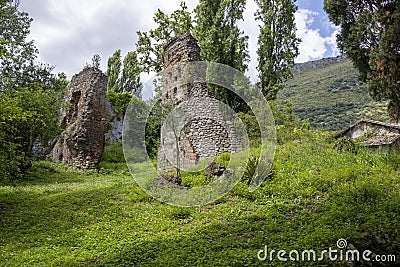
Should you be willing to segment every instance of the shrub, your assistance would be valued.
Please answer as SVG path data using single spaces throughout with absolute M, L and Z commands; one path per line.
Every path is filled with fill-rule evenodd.
M 0 182 L 3 180 L 15 178 L 19 178 L 21 174 L 21 163 L 23 159 L 23 155 L 20 153 L 18 153 L 18 149 L 19 145 L 15 143 L 8 141 L 6 134 L 0 131 Z
M 110 145 L 106 145 L 105 149 L 102 156 L 102 161 L 113 163 L 121 163 L 125 162 L 122 145 L 120 142 L 117 142 L 117 143 Z
M 205 176 L 204 172 L 201 172 L 197 173 L 181 173 L 182 185 L 183 186 L 190 187 L 194 187 L 203 186 L 208 184 L 214 179 L 211 177 Z
M 245 113 L 241 112 L 237 114 L 239 118 L 240 118 L 244 125 L 246 129 L 247 133 L 249 137 L 250 147 L 257 147 L 261 145 L 261 134 L 257 119 L 252 113 Z
M 146 149 L 148 154 L 151 159 L 156 159 L 157 157 L 158 149 L 160 145 L 160 136 L 162 121 L 162 112 L 161 101 L 157 100 L 150 100 L 156 102 L 150 102 L 150 106 L 154 106 L 153 107 L 147 119 L 146 128 L 145 138 L 146 140 Z
M 271 177 L 272 175 L 272 171 L 273 167 L 272 162 L 268 159 L 261 157 L 253 156 L 248 159 L 244 172 L 243 176 L 243 180 L 247 182 L 249 186 L 251 182 L 254 178 L 255 180 L 262 179 L 264 180 Z
M 118 93 L 118 92 L 111 91 L 107 91 L 107 97 L 108 99 L 112 104 L 114 108 L 117 112 L 121 112 L 125 113 L 133 97 L 134 96 L 127 92 Z
M 354 153 L 356 154 L 358 150 L 358 146 L 356 142 L 352 139 L 348 137 L 341 137 L 335 141 L 334 146 L 335 149 L 341 152 L 349 152 Z
M 230 161 L 231 155 L 229 152 L 226 152 L 222 153 L 214 159 L 214 162 L 221 164 L 225 166 L 228 166 Z

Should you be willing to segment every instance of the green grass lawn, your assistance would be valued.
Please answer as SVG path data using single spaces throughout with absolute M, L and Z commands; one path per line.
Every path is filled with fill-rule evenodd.
M 259 262 L 256 254 L 266 245 L 273 250 L 310 250 L 321 251 L 330 247 L 336 248 L 336 241 L 341 238 L 346 239 L 349 245 L 361 251 L 370 250 L 376 254 L 395 255 L 400 264 L 400 158 L 392 155 L 384 155 L 361 149 L 355 154 L 348 152 L 337 152 L 324 134 L 313 134 L 308 137 L 281 145 L 277 149 L 273 174 L 257 191 L 250 193 L 245 182 L 240 182 L 233 191 L 215 203 L 203 207 L 187 208 L 172 207 L 154 200 L 143 192 L 135 183 L 124 164 L 104 163 L 100 173 L 88 171 L 80 172 L 68 169 L 64 166 L 46 162 L 37 162 L 25 179 L 0 186 L 0 266 L 240 266 L 258 266 L 263 264 L 275 266 L 347 266 L 345 262 L 324 260 L 317 262 L 281 262 L 275 257 L 273 261 Z M 393 262 L 381 266 L 396 266 Z M 358 264 L 370 266 L 366 262 Z M 380 266 L 375 262 L 373 266 Z

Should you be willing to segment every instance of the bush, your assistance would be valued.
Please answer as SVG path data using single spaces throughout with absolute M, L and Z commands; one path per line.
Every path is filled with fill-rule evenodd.
M 222 153 L 214 159 L 214 162 L 221 164 L 227 167 L 228 166 L 230 161 L 231 155 L 229 152 L 226 152 Z
M 261 134 L 258 122 L 256 117 L 251 113 L 245 113 L 241 112 L 237 114 L 239 118 L 240 118 L 244 125 L 246 129 L 247 133 L 249 137 L 250 147 L 257 147 L 261 145 Z
M 281 104 L 277 101 L 270 101 L 269 104 L 273 113 L 276 127 L 277 143 L 282 144 L 292 141 L 297 140 L 301 140 L 309 137 L 310 133 L 310 124 L 308 120 L 302 121 L 295 115 L 294 111 L 294 107 L 292 102 L 288 101 L 284 104 Z
M 156 101 L 154 102 L 150 102 L 150 106 L 154 106 L 153 107 L 147 119 L 145 136 L 146 140 L 146 149 L 148 154 L 151 159 L 156 159 L 157 157 L 158 149 L 160 145 L 160 136 L 162 121 L 162 112 L 161 101 L 155 99 L 150 101 Z
M 25 88 L 22 90 L 16 90 L 12 92 L 0 92 L 0 163 L 1 169 L 0 173 L 2 177 L 11 177 L 15 178 L 21 175 L 24 170 L 28 169 L 31 165 L 30 160 L 34 141 L 38 139 L 43 143 L 45 143 L 52 139 L 59 131 L 57 112 L 59 107 L 58 102 L 58 96 L 57 92 L 43 89 L 39 84 L 37 87 Z
M 6 180 L 6 179 L 19 178 L 21 174 L 21 163 L 23 159 L 23 155 L 20 153 L 18 153 L 18 144 L 8 141 L 4 132 L 0 132 L 0 182 Z
M 278 144 L 282 144 L 291 141 L 300 139 L 304 137 L 304 135 L 308 133 L 310 128 L 310 123 L 307 121 L 302 121 L 296 116 L 294 112 L 294 108 L 293 104 L 289 101 L 281 105 L 279 101 L 270 101 L 269 104 L 274 117 L 275 123 L 277 140 Z M 238 113 L 239 118 L 241 119 L 245 126 L 247 132 L 249 136 L 250 147 L 257 147 L 261 145 L 261 134 L 258 123 L 257 118 L 251 113 Z
M 197 173 L 181 173 L 182 185 L 183 186 L 190 187 L 194 187 L 203 186 L 209 184 L 214 179 L 211 177 L 205 176 L 204 172 L 201 172 Z
M 113 106 L 116 111 L 119 112 L 125 113 L 131 101 L 133 96 L 129 93 L 128 92 L 124 92 L 120 93 L 112 91 L 107 91 L 107 96 L 108 100 L 112 103 Z
M 341 152 L 349 152 L 354 153 L 356 154 L 358 150 L 358 146 L 356 142 L 352 139 L 348 137 L 341 137 L 335 141 L 334 146 L 335 149 Z
M 116 143 L 111 145 L 106 145 L 105 149 L 102 156 L 102 161 L 113 163 L 125 163 L 125 157 L 124 157 L 122 144 L 119 142 Z
M 268 178 L 272 177 L 272 171 L 273 167 L 272 162 L 268 159 L 263 158 L 261 157 L 253 156 L 248 159 L 244 172 L 242 180 L 247 182 L 248 186 L 254 178 L 255 181 L 256 180 L 264 180 Z

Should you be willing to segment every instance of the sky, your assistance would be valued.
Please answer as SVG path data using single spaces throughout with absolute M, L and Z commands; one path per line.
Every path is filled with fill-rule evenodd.
M 121 49 L 123 57 L 128 51 L 136 50 L 135 44 L 138 38 L 136 31 L 147 31 L 156 26 L 153 20 L 154 13 L 159 9 L 169 14 L 179 8 L 180 0 L 56 0 L 20 0 L 20 9 L 27 12 L 33 19 L 29 39 L 34 40 L 39 52 L 39 61 L 55 66 L 55 72 L 65 72 L 70 79 L 84 67 L 91 59 L 94 54 L 98 54 L 102 57 L 101 70 L 106 71 L 107 60 L 117 49 Z M 328 16 L 323 9 L 323 0 L 297 0 L 298 10 L 295 15 L 295 20 L 297 28 L 297 36 L 302 39 L 299 47 L 300 55 L 295 59 L 297 63 L 338 55 L 336 40 L 337 28 L 329 22 Z M 246 9 L 243 21 L 238 24 L 249 38 L 249 46 L 250 58 L 248 75 L 253 82 L 257 81 L 257 39 L 259 30 L 258 23 L 253 19 L 257 6 L 254 0 L 247 0 Z M 198 4 L 198 0 L 185 0 L 190 11 Z M 141 77 L 144 84 L 150 76 L 144 74 Z M 143 92 L 143 98 L 151 97 L 151 92 Z

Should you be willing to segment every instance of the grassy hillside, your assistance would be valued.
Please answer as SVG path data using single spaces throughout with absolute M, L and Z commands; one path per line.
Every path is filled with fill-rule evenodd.
M 388 120 L 386 113 L 386 102 L 376 102 L 369 96 L 367 86 L 358 80 L 358 72 L 352 65 L 349 59 L 345 59 L 340 61 L 324 59 L 324 60 L 308 63 L 303 66 L 303 72 L 297 73 L 293 79 L 289 81 L 287 87 L 279 93 L 279 98 L 283 100 L 291 100 L 294 104 L 296 114 L 302 119 L 308 119 L 313 128 L 323 128 L 331 130 L 341 130 L 357 120 L 363 118 L 386 121 Z
M 260 266 L 257 254 L 266 244 L 270 249 L 287 251 L 313 249 L 319 252 L 330 247 L 336 249 L 337 240 L 344 237 L 351 248 L 363 251 L 368 249 L 377 254 L 394 255 L 400 260 L 400 157 L 384 155 L 361 149 L 356 154 L 334 150 L 330 137 L 323 133 L 305 132 L 296 140 L 278 146 L 273 175 L 263 186 L 253 193 L 248 192 L 246 183 L 240 182 L 233 191 L 214 204 L 195 208 L 181 208 L 169 206 L 154 200 L 143 192 L 134 182 L 124 164 L 104 163 L 99 174 L 90 171 L 80 172 L 68 169 L 63 166 L 45 162 L 37 162 L 26 180 L 0 185 L 0 266 Z M 273 266 L 315 266 L 316 262 L 281 262 L 275 256 L 272 262 L 266 262 Z M 349 266 L 342 262 L 331 262 L 325 259 L 318 262 L 319 266 Z M 385 266 L 396 266 L 393 262 L 387 262 Z

